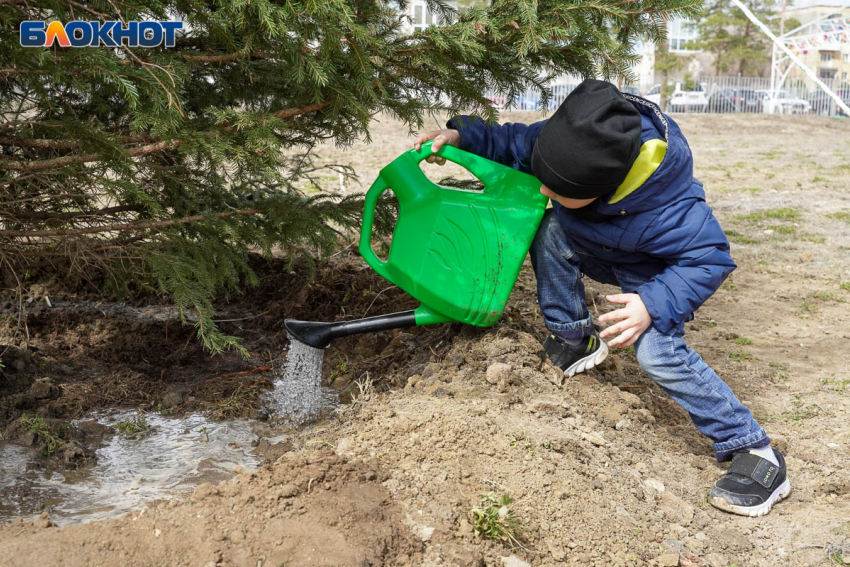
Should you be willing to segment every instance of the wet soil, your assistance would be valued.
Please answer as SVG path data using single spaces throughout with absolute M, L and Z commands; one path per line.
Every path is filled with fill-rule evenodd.
M 615 351 L 601 368 L 565 381 L 539 354 L 543 332 L 530 268 L 524 268 L 503 319 L 490 330 L 444 325 L 346 338 L 325 351 L 325 382 L 343 392 L 348 401 L 332 417 L 308 429 L 291 433 L 289 444 L 257 472 L 239 474 L 235 481 L 199 488 L 193 498 L 160 504 L 117 520 L 53 529 L 48 518 L 0 527 L 0 553 L 21 565 L 62 560 L 66 565 L 494 565 L 608 565 L 807 566 L 850 561 L 850 373 L 850 308 L 850 122 L 803 117 L 687 116 L 678 120 L 695 154 L 695 175 L 705 183 L 709 202 L 729 235 L 739 268 L 687 326 L 687 339 L 754 413 L 787 458 L 792 494 L 763 519 L 734 517 L 708 506 L 705 495 L 726 468 L 714 462 L 709 441 L 697 432 L 686 415 L 637 366 L 632 349 Z M 30 409 L 49 414 L 69 391 L 69 408 L 107 403 L 80 394 L 102 375 L 98 390 L 112 396 L 118 372 L 138 372 L 115 404 L 156 403 L 178 383 L 190 388 L 181 403 L 200 408 L 236 391 L 239 383 L 269 382 L 260 368 L 286 350 L 284 317 L 332 320 L 410 309 L 415 303 L 371 272 L 357 256 L 342 253 L 321 270 L 316 284 L 308 288 L 304 273 L 266 272 L 257 293 L 220 307 L 221 318 L 242 318 L 226 330 L 244 337 L 253 357 L 247 363 L 232 357 L 208 360 L 191 339 L 192 331 L 169 326 L 165 343 L 163 322 L 110 322 L 111 315 L 43 316 L 26 347 L 22 372 L 8 374 L 21 385 L 3 398 L 8 416 Z M 523 522 L 520 547 L 483 539 L 472 532 L 470 510 L 490 491 L 515 497 L 511 509 Z M 403 127 L 386 119 L 372 133 L 382 146 L 322 149 L 325 160 L 357 164 L 364 180 L 408 145 Z M 589 306 L 595 317 L 611 308 L 603 296 L 614 289 L 587 281 Z M 35 378 L 49 377 L 61 393 L 42 383 L 38 401 L 24 401 Z M 103 346 L 122 341 L 126 351 L 140 351 L 117 354 Z M 532 122 L 541 116 L 517 113 L 504 118 Z M 71 360 L 75 365 L 67 375 L 51 370 Z M 86 348 L 62 338 L 75 332 Z

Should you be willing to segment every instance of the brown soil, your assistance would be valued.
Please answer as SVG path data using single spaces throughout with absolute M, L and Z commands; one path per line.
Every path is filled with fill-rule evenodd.
M 539 354 L 542 331 L 530 269 L 524 270 L 502 322 L 487 330 L 449 325 L 345 339 L 326 351 L 325 377 L 351 399 L 334 417 L 296 434 L 291 451 L 255 474 L 240 474 L 234 482 L 199 488 L 194 498 L 160 505 L 115 521 L 45 530 L 46 521 L 0 527 L 0 552 L 21 564 L 110 565 L 458 565 L 519 565 L 507 556 L 535 565 L 823 565 L 850 560 L 850 427 L 850 357 L 845 344 L 850 335 L 850 260 L 850 122 L 811 118 L 751 116 L 687 116 L 679 120 L 696 156 L 696 176 L 706 184 L 708 199 L 730 237 L 739 269 L 687 326 L 689 342 L 749 406 L 787 456 L 792 494 L 764 519 L 727 516 L 704 501 L 712 482 L 725 472 L 684 412 L 641 372 L 630 349 L 614 353 L 604 367 L 565 382 Z M 286 284 L 287 275 L 270 274 L 254 299 L 233 304 L 227 319 L 259 315 L 227 331 L 246 336 L 256 360 L 229 364 L 174 356 L 181 369 L 200 364 L 189 382 L 198 398 L 210 375 L 258 365 L 285 343 L 281 322 L 287 316 L 333 319 L 411 308 L 409 300 L 353 257 L 325 268 L 316 287 Z M 521 548 L 473 536 L 468 513 L 488 491 L 515 497 L 511 508 L 525 524 Z M 322 149 L 326 160 L 357 164 L 367 181 L 377 168 L 408 145 L 401 126 L 385 120 L 372 134 L 383 146 Z M 103 366 L 118 365 L 145 374 L 145 384 L 159 381 L 155 373 L 172 365 L 156 363 L 154 342 L 147 358 L 128 351 L 121 358 L 97 359 L 79 350 L 78 369 L 87 356 Z M 609 309 L 603 295 L 612 288 L 589 283 L 587 300 L 595 316 Z M 65 363 L 75 355 L 45 345 L 36 353 Z M 71 374 L 66 378 L 72 389 L 90 383 L 92 375 Z M 486 370 L 498 362 L 511 368 L 488 382 Z M 146 346 L 152 328 L 142 326 L 130 334 Z M 183 348 L 190 331 L 185 331 L 167 351 Z M 540 116 L 518 113 L 506 118 L 531 122 Z M 83 324 L 97 327 L 97 316 Z M 103 341 L 117 340 L 104 330 Z

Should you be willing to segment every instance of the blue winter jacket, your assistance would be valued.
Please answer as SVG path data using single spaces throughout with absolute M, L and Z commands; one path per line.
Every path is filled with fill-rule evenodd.
M 618 202 L 609 204 L 614 192 L 593 202 L 589 208 L 608 218 L 594 223 L 553 202 L 561 226 L 575 243 L 608 264 L 642 275 L 649 281 L 635 289 L 624 289 L 625 293 L 638 292 L 652 318 L 654 328 L 665 334 L 681 334 L 683 322 L 693 319 L 693 314 L 718 288 L 736 266 L 730 255 L 729 242 L 706 201 L 702 184 L 692 176 L 693 165 L 691 151 L 677 124 L 654 104 L 639 97 L 627 96 L 642 116 L 642 143 L 655 139 L 666 140 L 666 153 L 657 168 L 641 186 Z M 546 120 L 531 124 L 489 125 L 462 115 L 449 121 L 448 126 L 460 130 L 461 149 L 529 173 L 533 146 Z

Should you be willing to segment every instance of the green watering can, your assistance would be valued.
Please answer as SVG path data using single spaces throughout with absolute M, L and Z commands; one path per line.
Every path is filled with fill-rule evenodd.
M 366 195 L 359 249 L 361 255 L 376 272 L 421 302 L 416 310 L 334 323 L 286 320 L 285 327 L 296 340 L 317 348 L 326 348 L 334 338 L 366 332 L 455 321 L 482 327 L 493 325 L 500 318 L 543 215 L 548 199 L 540 193 L 541 182 L 535 177 L 448 145 L 433 154 L 430 141 L 417 150 L 409 150 L 383 168 Z M 380 196 L 389 188 L 394 192 L 400 206 L 387 260 L 381 260 L 372 249 L 371 238 L 375 207 Z M 420 168 L 420 162 L 432 155 L 437 155 L 466 168 L 484 184 L 483 191 L 441 186 L 430 181 Z

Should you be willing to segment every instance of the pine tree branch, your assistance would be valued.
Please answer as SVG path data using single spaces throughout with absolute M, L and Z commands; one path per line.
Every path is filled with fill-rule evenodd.
M 0 145 L 26 148 L 43 149 L 51 149 L 72 150 L 78 147 L 78 142 L 50 139 L 26 138 L 6 137 L 0 137 Z M 122 136 L 119 143 L 126 144 L 147 143 L 157 141 L 153 137 L 145 135 L 137 136 Z
M 204 215 L 197 215 L 164 221 L 128 223 L 86 228 L 73 229 L 21 231 L 13 230 L 0 230 L 0 237 L 12 238 L 31 237 L 47 237 L 74 236 L 107 232 L 134 231 L 163 228 L 180 224 L 184 224 L 206 220 L 226 218 L 235 215 L 253 215 L 263 213 L 257 209 L 244 209 Z
M 59 168 L 76 163 L 84 163 L 98 161 L 103 157 L 99 154 L 90 154 L 86 155 L 73 155 L 43 160 L 32 161 L 28 162 L 8 159 L 0 159 L 0 170 L 19 171 L 40 171 Z M 127 150 L 127 157 L 139 157 L 178 147 L 185 142 L 177 140 L 162 141 Z M 323 109 L 330 105 L 330 100 L 298 108 L 291 108 L 276 112 L 272 115 L 280 119 L 287 119 Z M 227 126 L 223 130 L 228 133 L 237 130 L 236 126 Z
M 76 219 L 82 217 L 90 217 L 110 215 L 123 212 L 138 211 L 142 210 L 140 206 L 136 205 L 120 205 L 122 206 L 108 207 L 92 211 L 66 212 L 54 212 L 26 211 L 16 210 L 6 211 L 0 210 L 0 216 L 14 220 L 65 220 Z
M 0 170 L 23 171 L 40 171 L 62 167 L 76 163 L 84 163 L 98 161 L 102 159 L 102 154 L 90 154 L 86 155 L 73 155 L 44 160 L 40 160 L 28 162 L 15 160 L 0 160 Z M 169 149 L 182 145 L 183 141 L 162 141 L 131 149 L 127 151 L 127 157 L 139 157 Z

